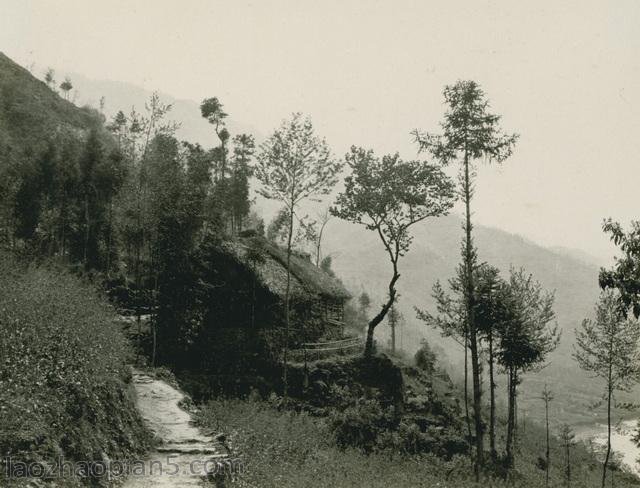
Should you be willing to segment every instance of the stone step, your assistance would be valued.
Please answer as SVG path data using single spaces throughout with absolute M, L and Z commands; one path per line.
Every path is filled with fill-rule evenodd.
M 156 451 L 162 453 L 196 454 L 216 455 L 220 454 L 220 457 L 226 457 L 226 454 L 222 454 L 219 449 L 205 444 L 183 444 L 164 444 L 156 447 Z

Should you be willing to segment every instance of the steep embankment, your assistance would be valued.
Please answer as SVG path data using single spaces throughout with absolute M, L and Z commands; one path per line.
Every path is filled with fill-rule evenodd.
M 25 476 L 24 466 L 30 466 L 32 475 L 43 476 L 42 466 L 52 466 L 52 475 L 57 478 L 63 474 L 58 486 L 74 486 L 94 482 L 99 484 L 106 482 L 105 466 L 112 461 L 126 461 L 143 453 L 151 439 L 135 408 L 130 387 L 129 363 L 133 355 L 117 321 L 115 312 L 90 284 L 58 268 L 28 267 L 18 264 L 6 255 L 0 254 L 0 407 L 0 456 L 11 459 L 11 463 L 0 462 L 0 485 L 6 486 L 9 477 Z M 62 462 L 71 464 L 63 471 L 58 472 Z

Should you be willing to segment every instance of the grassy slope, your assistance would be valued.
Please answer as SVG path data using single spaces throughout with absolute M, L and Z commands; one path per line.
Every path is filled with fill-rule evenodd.
M 282 488 L 327 487 L 368 487 L 411 486 L 468 487 L 477 486 L 472 480 L 468 457 L 456 456 L 447 461 L 429 454 L 411 455 L 385 450 L 368 454 L 352 448 L 338 449 L 328 417 L 320 417 L 278 409 L 274 403 L 262 400 L 218 399 L 208 403 L 199 413 L 199 420 L 206 428 L 222 430 L 230 435 L 233 448 L 244 456 L 246 471 L 242 479 L 246 486 Z M 544 472 L 537 465 L 539 458 L 544 457 L 545 432 L 538 424 L 527 422 L 526 430 L 519 432 L 515 472 L 510 480 L 493 479 L 484 481 L 480 486 L 545 487 Z M 572 486 L 597 487 L 601 476 L 600 465 L 587 446 L 579 445 L 572 449 Z M 564 486 L 564 453 L 554 437 L 551 451 L 552 461 L 550 486 Z M 640 482 L 622 473 L 616 472 L 616 487 L 640 486 Z M 408 377 L 405 367 L 405 384 L 414 389 L 422 383 Z M 499 427 L 499 450 L 503 448 L 501 444 L 505 426 L 502 417 Z
M 28 462 L 55 462 L 61 457 L 70 461 L 87 461 L 124 460 L 143 453 L 151 440 L 133 404 L 129 383 L 131 351 L 116 321 L 115 312 L 95 290 L 93 286 L 59 269 L 25 267 L 0 253 L 0 349 L 2 360 L 0 371 L 0 409 L 2 416 L 0 427 L 0 456 Z M 0 485 L 5 486 L 3 479 L 4 462 L 0 466 Z M 63 486 L 74 486 L 79 480 L 67 479 Z

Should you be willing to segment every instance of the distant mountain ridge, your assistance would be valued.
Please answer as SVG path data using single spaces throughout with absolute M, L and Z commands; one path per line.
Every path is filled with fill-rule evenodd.
M 533 417 L 539 412 L 536 406 L 538 393 L 546 382 L 557 394 L 558 417 L 574 421 L 587 421 L 594 414 L 587 409 L 600 392 L 599 386 L 580 371 L 572 357 L 574 332 L 584 318 L 592 316 L 593 306 L 599 294 L 598 281 L 598 266 L 564 253 L 538 245 L 520 236 L 497 229 L 479 225 L 474 228 L 474 237 L 480 259 L 498 267 L 506 277 L 510 267 L 523 268 L 548 290 L 555 291 L 555 310 L 562 337 L 558 350 L 551 355 L 548 366 L 539 374 L 531 374 L 525 380 L 522 390 L 527 393 L 520 401 L 523 410 L 530 404 Z M 400 293 L 399 308 L 406 321 L 402 342 L 405 350 L 412 355 L 416 351 L 422 337 L 443 348 L 456 373 L 460 373 L 461 348 L 450 340 L 442 339 L 437 331 L 432 330 L 415 318 L 414 306 L 434 311 L 435 304 L 431 296 L 432 286 L 439 279 L 444 285 L 453 274 L 460 259 L 460 245 L 462 237 L 461 219 L 456 215 L 429 220 L 416 226 L 411 250 L 399 263 L 401 277 L 397 285 Z M 384 297 L 391 274 L 390 263 L 375 233 L 367 231 L 362 227 L 334 219 L 326 228 L 325 252 L 333 255 L 333 269 L 354 292 L 366 291 L 373 297 L 371 313 L 375 311 Z M 389 334 L 388 324 L 384 321 L 375 332 L 379 344 L 386 344 Z
M 97 108 L 100 104 L 100 99 L 104 97 L 104 114 L 109 119 L 121 109 L 127 115 L 134 106 L 137 112 L 143 112 L 146 103 L 153 92 L 130 83 L 105 80 L 94 80 L 73 72 L 71 76 L 77 94 L 76 101 L 79 105 L 88 105 Z M 167 116 L 167 120 L 171 120 L 181 123 L 176 135 L 179 139 L 199 143 L 205 147 L 210 147 L 219 143 L 211 125 L 201 116 L 199 103 L 192 100 L 178 99 L 170 95 L 160 92 L 159 94 L 161 101 L 172 105 L 172 109 Z M 244 133 L 252 134 L 259 141 L 263 135 L 253 127 L 236 121 L 232 112 L 226 120 L 228 129 L 232 137 L 237 134 Z M 216 96 L 215 92 L 211 96 Z

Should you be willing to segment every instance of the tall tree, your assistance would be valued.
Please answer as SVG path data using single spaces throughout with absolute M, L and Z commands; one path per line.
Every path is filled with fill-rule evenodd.
M 442 135 L 425 134 L 415 130 L 414 134 L 421 150 L 429 151 L 444 165 L 454 162 L 460 162 L 460 191 L 465 207 L 464 238 L 462 246 L 462 258 L 464 263 L 469 344 L 471 355 L 474 402 L 474 414 L 476 441 L 476 453 L 475 476 L 479 480 L 480 469 L 484 462 L 484 451 L 480 367 L 477 326 L 475 321 L 474 292 L 474 268 L 477 264 L 477 256 L 472 237 L 471 202 L 474 192 L 473 180 L 476 173 L 476 162 L 482 160 L 501 163 L 511 155 L 518 135 L 505 135 L 499 127 L 500 116 L 489 113 L 489 103 L 479 85 L 473 81 L 460 81 L 444 88 L 444 98 L 448 108 L 441 125 L 443 131 Z
M 452 338 L 464 348 L 464 401 L 465 417 L 468 433 L 468 440 L 471 444 L 473 438 L 469 408 L 468 379 L 469 333 L 466 304 L 465 269 L 461 263 L 457 268 L 456 276 L 448 281 L 451 295 L 447 293 L 441 283 L 437 281 L 432 290 L 432 295 L 436 303 L 436 314 L 416 308 L 417 317 L 428 325 L 439 330 L 444 337 Z M 489 348 L 488 363 L 489 361 L 491 402 L 490 411 L 490 443 L 492 451 L 492 457 L 496 458 L 495 447 L 495 391 L 494 368 L 496 357 L 496 342 L 499 338 L 506 307 L 503 290 L 504 282 L 499 276 L 499 269 L 484 263 L 475 268 L 476 296 L 474 300 L 478 323 L 478 329 L 487 341 Z
M 371 304 L 371 300 L 369 296 L 366 291 L 363 291 L 359 297 L 358 300 L 359 310 L 361 314 L 365 317 L 367 316 L 369 308 L 370 308 Z
M 213 125 L 214 130 L 220 141 L 221 163 L 220 168 L 219 179 L 224 182 L 226 175 L 226 144 L 229 138 L 229 133 L 225 127 L 225 120 L 228 115 L 224 110 L 222 104 L 217 97 L 211 97 L 203 100 L 200 106 L 201 114 L 209 123 Z
M 496 342 L 499 338 L 505 315 L 506 306 L 501 289 L 504 285 L 497 268 L 484 263 L 476 268 L 477 277 L 474 281 L 476 285 L 476 297 L 474 301 L 476 309 L 476 315 L 477 327 L 486 342 L 488 353 L 487 358 L 489 373 L 490 408 L 489 431 L 490 456 L 495 463 L 497 459 L 496 438 L 496 400 L 495 396 L 496 388 L 495 378 Z
M 82 197 L 83 220 L 82 227 L 84 235 L 82 242 L 82 262 L 88 268 L 97 266 L 97 249 L 96 234 L 94 225 L 96 222 L 96 216 L 92 215 L 97 197 L 96 172 L 98 167 L 103 163 L 104 157 L 104 148 L 96 130 L 92 130 L 89 135 L 82 155 L 79 162 L 80 176 L 80 189 Z
M 243 224 L 250 211 L 251 201 L 249 197 L 249 179 L 252 173 L 251 163 L 255 150 L 255 142 L 253 136 L 245 134 L 241 134 L 233 137 L 233 154 L 231 162 L 231 171 L 229 187 L 229 200 L 232 233 L 234 234 L 242 230 Z
M 607 408 L 607 445 L 602 474 L 602 488 L 605 486 L 607 469 L 611 453 L 612 402 L 616 391 L 627 391 L 640 381 L 640 322 L 633 318 L 626 318 L 627 310 L 619 293 L 608 290 L 602 293 L 595 309 L 595 320 L 587 319 L 583 321 L 581 329 L 577 331 L 574 357 L 582 369 L 605 381 L 605 396 Z
M 152 337 L 153 341 L 152 364 L 156 362 L 156 349 L 162 362 L 177 362 L 185 349 L 184 345 L 189 339 L 185 317 L 189 307 L 192 278 L 189 272 L 190 265 L 188 257 L 193 245 L 188 201 L 185 185 L 185 171 L 177 140 L 171 136 L 159 134 L 151 142 L 147 159 L 148 176 L 148 187 L 150 198 L 149 215 L 150 242 L 154 265 L 153 274 L 153 293 L 156 311 L 152 316 Z
M 290 269 L 294 223 L 294 216 L 299 205 L 306 200 L 319 195 L 328 194 L 337 181 L 337 176 L 343 164 L 334 160 L 326 141 L 315 134 L 311 120 L 303 117 L 301 113 L 294 113 L 290 120 L 286 121 L 260 146 L 255 174 L 262 187 L 257 191 L 265 198 L 279 201 L 283 203 L 287 212 L 287 280 L 285 294 L 285 319 L 286 323 L 285 334 L 283 382 L 285 397 L 288 392 L 287 370 L 288 366 L 288 344 L 291 318 L 290 301 L 291 277 Z
M 559 436 L 561 441 L 565 456 L 565 478 L 567 487 L 571 487 L 571 449 L 575 443 L 575 435 L 571 427 L 567 424 L 563 424 L 560 428 Z
M 396 295 L 396 299 L 392 305 L 388 315 L 388 320 L 391 331 L 391 349 L 392 353 L 396 353 L 396 331 L 399 327 L 403 318 L 401 313 L 398 311 L 397 303 L 400 295 Z
M 148 152 L 151 143 L 158 135 L 171 137 L 179 127 L 178 123 L 166 119 L 173 105 L 163 103 L 158 93 L 154 91 L 145 104 L 145 112 L 139 113 L 133 107 L 128 116 L 119 111 L 107 128 L 117 136 L 120 150 L 128 167 L 128 177 L 124 184 L 125 190 L 120 203 L 120 226 L 127 242 L 129 253 L 128 259 L 134 274 L 136 294 L 135 305 L 138 327 L 140 331 L 143 300 L 143 278 L 147 270 L 154 275 L 155 269 L 152 262 L 154 257 L 151 241 L 152 227 L 149 220 L 151 201 L 148 184 L 149 171 Z
M 44 80 L 47 85 L 51 90 L 55 91 L 55 72 L 52 68 L 48 68 L 45 73 L 44 78 Z
M 377 233 L 392 265 L 392 275 L 388 285 L 386 302 L 382 304 L 380 311 L 369 321 L 364 353 L 367 357 L 372 355 L 375 328 L 384 318 L 396 299 L 396 284 L 400 276 L 398 265 L 400 258 L 408 252 L 413 238 L 410 232 L 410 227 L 428 218 L 445 215 L 454 203 L 454 185 L 438 166 L 421 161 L 403 161 L 398 154 L 388 155 L 378 159 L 371 150 L 353 147 L 344 159 L 351 170 L 351 174 L 345 178 L 345 190 L 336 198 L 336 206 L 331 209 L 332 214 L 345 220 L 365 226 L 366 229 Z
M 213 162 L 208 151 L 204 150 L 199 144 L 191 144 L 183 141 L 183 154 L 182 158 L 185 162 L 185 188 L 187 189 L 185 197 L 187 208 L 186 214 L 189 239 L 195 243 L 199 243 L 207 237 L 206 233 L 208 230 L 207 221 L 209 217 L 207 210 L 207 197 L 210 193 L 212 184 L 211 173 Z
M 540 398 L 544 402 L 545 406 L 545 415 L 546 437 L 546 443 L 545 458 L 546 462 L 545 469 L 545 486 L 548 487 L 549 485 L 550 459 L 550 443 L 549 420 L 549 406 L 554 397 L 553 393 L 545 383 L 543 391 Z
M 326 226 L 332 217 L 329 206 L 316 214 L 317 218 L 303 221 L 302 225 L 305 229 L 306 238 L 312 246 L 312 251 L 316 267 L 320 267 L 322 260 L 323 262 L 322 251 L 322 243 Z
M 502 288 L 506 310 L 500 330 L 499 347 L 497 354 L 498 363 L 506 370 L 508 382 L 507 391 L 507 411 L 506 463 L 510 468 L 513 464 L 513 448 L 516 423 L 516 401 L 518 393 L 518 387 L 522 381 L 522 374 L 542 367 L 549 353 L 556 348 L 560 340 L 557 325 L 553 325 L 555 314 L 553 310 L 554 297 L 553 293 L 546 292 L 539 283 L 521 269 L 517 270 L 511 269 L 509 279 Z
M 70 92 L 73 88 L 72 80 L 68 77 L 66 77 L 64 81 L 60 84 L 60 88 L 63 92 L 66 100 L 69 100 L 69 96 Z

